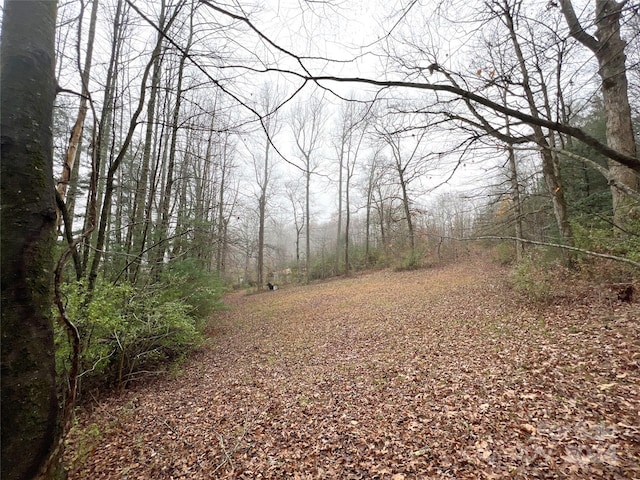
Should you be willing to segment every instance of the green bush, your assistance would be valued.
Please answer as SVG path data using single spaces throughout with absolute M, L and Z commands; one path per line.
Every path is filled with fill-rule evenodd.
M 83 379 L 89 386 L 111 384 L 123 385 L 144 371 L 157 371 L 162 364 L 184 357 L 187 353 L 200 344 L 206 319 L 213 310 L 221 307 L 222 287 L 218 278 L 197 269 L 195 263 L 185 262 L 185 265 L 169 268 L 159 283 L 145 288 L 135 288 L 127 283 L 114 284 L 103 281 L 98 282 L 90 299 L 86 293 L 86 286 L 82 281 L 64 285 L 63 290 L 66 302 L 67 316 L 77 326 L 81 339 L 80 373 Z M 56 333 L 57 361 L 58 370 L 61 375 L 68 371 L 71 349 L 63 327 L 59 326 Z
M 576 222 L 572 224 L 574 235 L 575 246 L 583 249 L 601 253 L 608 253 L 619 256 L 628 258 L 635 261 L 640 260 L 640 220 L 629 221 L 626 227 L 626 232 L 615 235 L 610 225 L 604 222 L 596 225 L 586 226 Z
M 222 308 L 223 284 L 218 274 L 208 272 L 198 267 L 195 259 L 187 259 L 169 265 L 164 271 L 161 277 L 162 297 L 165 302 L 181 301 L 190 306 L 190 314 L 199 320 L 206 320 L 212 311 Z
M 493 251 L 495 259 L 499 264 L 504 265 L 508 265 L 512 264 L 515 260 L 516 256 L 516 251 L 513 242 L 499 242 L 495 247 Z
M 515 268 L 513 278 L 514 286 L 515 290 L 522 294 L 529 300 L 535 303 L 547 303 L 551 300 L 553 289 L 552 275 L 550 273 L 554 266 L 541 261 L 538 255 L 530 254 L 523 259 Z
M 129 300 L 133 295 L 133 288 L 129 285 L 116 285 L 100 282 L 96 285 L 91 301 L 87 302 L 86 287 L 85 282 L 74 282 L 63 286 L 63 293 L 66 299 L 66 310 L 67 316 L 76 326 L 80 335 L 82 355 L 80 361 L 80 372 L 95 377 L 106 375 L 112 363 L 118 356 L 119 345 L 117 339 L 121 336 L 122 332 L 130 330 L 128 309 Z M 67 340 L 65 331 L 60 325 L 56 337 L 58 372 L 66 371 L 71 348 Z
M 415 249 L 408 252 L 403 255 L 400 260 L 400 263 L 396 265 L 395 270 L 398 271 L 405 271 L 414 270 L 422 268 L 423 264 L 424 252 L 422 249 Z

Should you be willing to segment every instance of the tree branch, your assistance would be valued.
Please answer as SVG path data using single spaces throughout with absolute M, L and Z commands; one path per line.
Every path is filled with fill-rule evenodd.
M 570 35 L 595 53 L 599 50 L 600 46 L 598 41 L 584 30 L 578 19 L 572 4 L 572 0 L 559 0 L 562 12 L 569 27 Z
M 459 97 L 464 100 L 469 100 L 485 106 L 495 111 L 518 119 L 528 124 L 540 126 L 561 133 L 568 135 L 590 146 L 605 156 L 640 173 L 640 160 L 635 157 L 621 153 L 604 144 L 578 128 L 541 118 L 537 118 L 533 116 L 499 104 L 481 96 L 458 87 L 450 85 L 415 82 L 391 80 L 377 80 L 361 77 L 347 77 L 321 76 L 307 77 L 297 72 L 288 71 L 282 73 L 289 73 L 308 80 L 321 81 L 330 81 L 342 83 L 359 83 L 377 86 L 383 88 L 394 87 L 450 93 Z
M 615 261 L 628 264 L 640 269 L 640 263 L 627 258 L 614 255 L 595 252 L 577 247 L 560 244 L 538 241 L 521 238 L 510 236 L 479 236 L 477 237 L 453 238 L 453 240 L 464 241 L 493 240 L 509 240 L 518 241 L 529 244 L 541 246 L 545 246 L 567 250 L 577 252 L 586 255 Z

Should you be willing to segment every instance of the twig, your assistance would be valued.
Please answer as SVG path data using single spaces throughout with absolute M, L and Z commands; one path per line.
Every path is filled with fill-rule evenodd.
M 629 264 L 637 268 L 640 268 L 640 263 L 625 257 L 609 254 L 600 253 L 572 246 L 548 242 L 544 242 L 511 236 L 505 236 L 491 235 L 472 237 L 448 237 L 429 233 L 428 235 L 433 237 L 444 238 L 457 241 L 468 241 L 491 240 L 512 240 L 534 245 L 552 247 L 577 252 L 586 255 L 615 261 Z
M 231 457 L 239 447 L 246 434 L 247 430 L 248 418 L 248 410 L 247 412 L 247 417 L 244 422 L 242 434 L 238 439 L 231 451 L 227 451 L 224 444 L 224 439 L 219 433 L 217 435 L 219 439 L 220 445 L 225 456 L 225 459 L 213 470 L 212 474 L 216 473 L 220 469 L 228 462 L 232 469 L 233 465 Z
M 161 419 L 165 426 L 170 429 L 172 433 L 179 437 L 182 442 L 187 446 L 192 448 L 196 447 L 191 443 L 183 438 L 182 438 L 181 434 L 170 425 L 165 419 Z

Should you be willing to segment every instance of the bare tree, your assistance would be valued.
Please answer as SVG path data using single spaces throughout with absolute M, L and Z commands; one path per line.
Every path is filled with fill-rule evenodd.
M 305 226 L 305 207 L 303 197 L 301 193 L 302 187 L 299 182 L 294 180 L 295 181 L 288 182 L 285 186 L 286 195 L 292 209 L 293 220 L 295 229 L 295 250 L 296 272 L 296 276 L 300 278 L 300 239 Z
M 264 277 L 265 224 L 267 213 L 267 204 L 270 191 L 273 169 L 272 156 L 273 142 L 280 128 L 278 107 L 281 101 L 278 97 L 277 87 L 272 84 L 264 84 L 259 93 L 259 109 L 262 114 L 261 123 L 262 129 L 265 135 L 263 151 L 261 156 L 252 155 L 256 182 L 259 188 L 258 203 L 258 217 L 259 222 L 257 252 L 257 288 L 261 289 L 265 286 Z
M 112 206 L 116 174 L 129 151 L 138 122 L 146 101 L 146 84 L 156 61 L 156 56 L 152 54 L 144 69 L 140 86 L 141 90 L 135 111 L 131 115 L 127 131 L 119 152 L 110 164 L 107 173 L 98 229 L 96 243 L 95 252 L 88 275 L 88 289 L 91 293 L 95 286 L 107 236 L 107 228 Z M 176 19 L 179 9 L 175 9 L 163 27 L 168 30 Z M 164 36 L 159 34 L 155 43 L 154 52 L 158 53 L 163 42 Z M 136 256 L 136 263 L 139 257 Z M 94 175 L 96 174 L 94 165 Z M 143 253 L 142 249 L 139 253 Z
M 406 223 L 410 250 L 413 255 L 415 251 L 415 231 L 413 221 L 414 212 L 410 190 L 412 183 L 425 174 L 426 159 L 423 142 L 427 133 L 427 129 L 421 128 L 416 131 L 404 126 L 404 121 L 396 123 L 387 119 L 377 129 L 377 135 L 388 146 L 401 195 L 401 199 L 404 212 L 404 219 Z
M 369 161 L 366 166 L 366 176 L 365 185 L 363 185 L 365 201 L 365 266 L 369 266 L 371 254 L 371 230 L 372 220 L 371 218 L 374 207 L 376 183 L 379 177 L 379 173 L 378 171 L 380 159 L 379 160 L 380 150 L 376 149 L 371 155 Z
M 564 197 L 564 190 L 560 176 L 557 156 L 551 149 L 555 144 L 555 133 L 551 129 L 546 134 L 540 125 L 532 125 L 536 143 L 541 146 L 542 166 L 543 174 L 554 209 L 558 228 L 563 242 L 568 245 L 573 245 L 573 235 L 568 216 L 566 201 Z M 495 6 L 504 20 L 520 69 L 522 87 L 532 116 L 540 118 L 539 108 L 535 98 L 531 79 L 523 50 L 521 44 L 514 17 L 520 7 L 521 2 L 517 1 L 511 6 L 508 0 L 503 0 L 499 3 L 494 1 Z M 544 76 L 538 77 L 539 87 L 545 92 Z M 548 107 L 548 101 L 544 104 Z
M 310 240 L 310 220 L 311 176 L 318 167 L 318 160 L 317 156 L 325 123 L 322 99 L 314 96 L 305 101 L 300 101 L 296 104 L 291 117 L 291 127 L 298 155 L 302 163 L 302 169 L 305 180 L 305 277 L 305 283 L 309 283 L 311 245 Z
M 157 251 L 155 256 L 154 269 L 156 280 L 162 268 L 163 260 L 168 248 L 167 239 L 170 217 L 170 207 L 173 194 L 174 176 L 174 171 L 176 167 L 176 156 L 178 136 L 180 127 L 180 121 L 181 107 L 183 102 L 184 88 L 183 82 L 185 73 L 185 66 L 193 40 L 193 15 L 189 14 L 188 31 L 186 45 L 181 53 L 177 67 L 177 77 L 175 89 L 175 99 L 172 110 L 170 141 L 168 155 L 168 159 L 164 190 L 161 197 L 160 204 L 160 224 L 157 229 L 156 238 L 158 244 Z
M 344 171 L 345 215 L 344 248 L 345 273 L 349 274 L 350 264 L 349 254 L 350 248 L 351 198 L 351 186 L 360 154 L 363 148 L 363 142 L 367 134 L 371 116 L 370 105 L 362 104 L 352 100 L 342 106 L 339 120 L 341 129 L 339 154 L 340 158 L 340 191 L 339 206 L 342 200 L 343 169 Z M 338 234 L 337 245 L 338 257 L 340 252 L 341 218 L 341 208 L 339 208 Z M 336 273 L 340 272 L 336 268 Z
M 218 180 L 218 187 L 216 233 L 216 270 L 222 274 L 224 274 L 226 267 L 226 262 L 229 244 L 229 224 L 233 215 L 237 200 L 238 188 L 234 185 L 232 174 L 235 167 L 235 156 L 236 146 L 230 132 L 224 131 L 221 135 L 218 156 L 217 170 Z
M 153 141 L 157 115 L 156 104 L 158 99 L 164 54 L 163 47 L 165 40 L 162 31 L 165 27 L 167 11 L 166 0 L 161 0 L 158 24 L 161 31 L 157 33 L 157 40 L 151 55 L 152 63 L 151 84 L 149 90 L 149 96 L 146 106 L 146 129 L 143 146 L 142 161 L 135 194 L 135 215 L 131 226 L 132 230 L 132 254 L 136 256 L 130 272 L 130 278 L 133 283 L 136 281 L 147 239 L 151 218 L 151 207 L 153 199 L 153 194 L 149 192 L 149 176 L 152 153 L 157 143 Z
M 88 111 L 89 86 L 93 56 L 93 49 L 95 37 L 99 0 L 92 0 L 92 4 L 84 65 L 80 70 L 82 87 L 78 111 L 74 125 L 73 125 L 64 160 L 62 173 L 56 187 L 61 199 L 65 200 L 68 187 L 72 177 L 72 172 L 81 148 L 82 135 L 86 116 Z M 82 35 L 82 20 L 84 5 L 83 3 L 79 21 L 77 47 L 78 62 L 80 65 L 80 46 Z

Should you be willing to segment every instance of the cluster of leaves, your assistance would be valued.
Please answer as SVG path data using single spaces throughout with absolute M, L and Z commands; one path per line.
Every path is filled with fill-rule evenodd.
M 574 298 L 533 307 L 506 287 L 507 269 L 480 262 L 425 270 L 398 272 L 384 270 L 307 287 L 296 287 L 250 296 L 237 293 L 227 299 L 233 310 L 221 314 L 210 331 L 212 342 L 195 356 L 179 378 L 129 390 L 125 395 L 98 403 L 92 412 L 80 415 L 78 428 L 69 436 L 68 459 L 83 449 L 83 432 L 98 423 L 103 436 L 83 462 L 72 465 L 69 478 L 163 478 L 190 479 L 325 478 L 405 480 L 423 478 L 637 478 L 640 434 L 638 427 L 640 337 L 637 322 L 640 304 L 620 304 L 582 292 Z
M 85 281 L 70 283 L 63 287 L 66 303 L 67 315 L 77 327 L 81 337 L 81 350 L 80 367 L 84 383 L 90 385 L 114 384 L 121 386 L 143 373 L 148 373 L 170 361 L 182 358 L 201 342 L 205 321 L 213 309 L 221 307 L 222 287 L 217 277 L 202 271 L 189 261 L 168 268 L 158 283 L 144 288 L 136 288 L 126 282 L 115 284 L 100 280 L 91 295 L 87 294 Z M 71 349 L 64 330 L 60 326 L 56 336 L 58 372 L 63 376 L 68 369 Z
M 544 259 L 544 252 L 549 249 L 539 248 L 529 251 L 522 261 L 515 265 L 512 276 L 514 289 L 522 295 L 526 301 L 536 304 L 547 304 L 553 299 L 553 295 L 563 291 L 563 287 L 561 287 L 562 279 L 558 278 L 567 270 L 557 261 L 549 261 Z
M 588 225 L 577 223 L 573 223 L 573 229 L 576 246 L 588 250 L 596 252 L 610 253 L 636 261 L 640 261 L 640 214 L 636 213 L 634 217 L 630 217 L 628 223 L 625 225 L 626 231 L 617 235 L 612 235 L 611 228 L 609 224 L 603 222 Z

